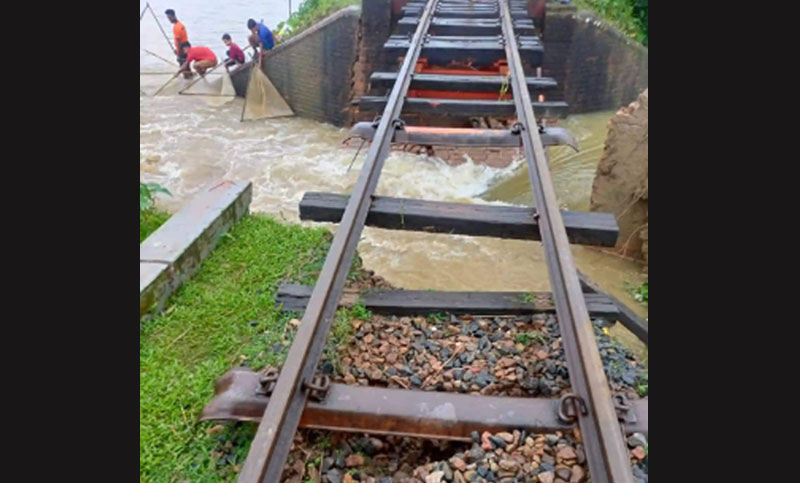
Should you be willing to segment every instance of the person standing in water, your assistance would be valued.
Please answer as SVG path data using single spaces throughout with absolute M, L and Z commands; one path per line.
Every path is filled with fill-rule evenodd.
M 188 42 L 188 35 L 185 27 L 177 18 L 174 9 L 167 9 L 165 13 L 170 23 L 173 23 L 173 33 L 178 64 L 183 65 L 186 61 L 186 56 L 182 53 L 181 44 Z
M 267 50 L 271 50 L 274 46 L 275 42 L 272 32 L 262 23 L 258 23 L 253 19 L 248 19 L 247 26 L 252 33 L 249 39 L 251 45 L 254 49 L 261 48 L 260 55 L 263 57 Z
M 237 65 L 244 64 L 245 60 L 245 56 L 243 51 L 237 44 L 233 43 L 230 35 L 226 33 L 221 37 L 224 43 L 229 49 L 226 53 L 228 58 L 224 61 L 226 69 L 231 66 Z

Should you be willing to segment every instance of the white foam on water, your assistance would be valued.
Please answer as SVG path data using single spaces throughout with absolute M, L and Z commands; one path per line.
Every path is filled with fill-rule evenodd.
M 142 180 L 158 182 L 171 190 L 173 197 L 159 197 L 158 204 L 173 211 L 204 186 L 221 178 L 238 180 L 249 179 L 253 184 L 252 211 L 269 213 L 289 222 L 298 222 L 298 204 L 306 191 L 350 193 L 358 178 L 368 146 L 362 149 L 351 170 L 347 172 L 357 148 L 341 146 L 348 130 L 301 118 L 289 118 L 240 122 L 242 98 L 218 107 L 206 105 L 198 96 L 140 97 L 140 168 Z M 540 242 L 385 230 L 366 227 L 358 248 L 367 268 L 375 270 L 392 283 L 408 289 L 466 290 L 549 290 L 549 281 Z M 489 189 L 524 174 L 523 159 L 517 159 L 508 168 L 493 168 L 467 160 L 461 165 L 451 166 L 437 158 L 395 151 L 386 160 L 376 191 L 379 195 L 451 202 L 509 205 L 503 200 L 486 201 L 480 197 Z M 633 280 L 638 267 L 575 245 L 572 249 L 579 267 L 590 275 L 622 285 L 621 279 Z M 553 164 L 554 178 L 569 167 Z

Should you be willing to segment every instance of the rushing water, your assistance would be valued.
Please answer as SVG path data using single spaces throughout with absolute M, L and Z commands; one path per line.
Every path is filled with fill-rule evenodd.
M 298 203 L 306 191 L 350 192 L 358 176 L 366 149 L 362 150 L 351 171 L 347 171 L 356 149 L 342 146 L 347 130 L 300 118 L 239 122 L 243 101 L 197 96 L 166 95 L 154 97 L 140 96 L 140 169 L 142 180 L 162 183 L 174 196 L 159 198 L 159 205 L 172 212 L 205 185 L 219 178 L 253 181 L 252 211 L 266 212 L 290 222 L 298 222 Z M 549 290 L 549 283 L 540 242 L 381 230 L 367 227 L 358 248 L 367 268 L 374 270 L 396 286 L 411 289 L 458 290 Z M 386 161 L 377 189 L 377 194 L 449 202 L 529 205 L 533 203 L 526 166 L 518 159 L 506 168 L 493 168 L 469 162 L 453 167 L 438 159 L 394 151 Z M 591 186 L 612 111 L 574 116 L 563 122 L 579 140 L 582 150 L 577 155 L 562 147 L 551 149 L 551 170 L 560 204 L 571 209 L 588 210 Z M 223 32 L 245 35 L 244 22 L 252 16 L 272 26 L 286 17 L 277 10 L 289 4 L 280 0 L 266 3 L 266 12 L 250 12 L 252 4 L 226 1 L 224 5 L 200 6 L 186 0 L 152 7 L 158 12 L 172 7 L 187 26 L 190 40 L 213 47 Z M 643 315 L 647 311 L 633 301 L 623 286 L 642 282 L 639 265 L 592 248 L 571 246 L 577 267 Z

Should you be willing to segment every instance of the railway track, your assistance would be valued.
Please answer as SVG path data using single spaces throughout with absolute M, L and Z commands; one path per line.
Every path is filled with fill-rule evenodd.
M 299 426 L 337 430 L 467 440 L 473 430 L 522 428 L 541 431 L 579 427 L 592 482 L 633 482 L 624 431 L 647 432 L 647 400 L 629 404 L 611 391 L 603 367 L 588 311 L 614 316 L 619 303 L 601 293 L 585 295 L 568 243 L 606 244 L 614 242 L 615 223 L 603 214 L 576 215 L 559 211 L 544 145 L 575 143 L 567 134 L 548 131 L 537 122 L 536 112 L 558 116 L 566 114 L 566 104 L 530 98 L 555 85 L 553 80 L 526 76 L 525 70 L 540 67 L 543 52 L 522 0 L 431 0 L 406 4 L 398 28 L 402 34 L 386 40 L 386 51 L 403 50 L 399 72 L 372 74 L 376 85 L 392 88 L 384 97 L 366 96 L 360 100 L 363 110 L 382 108 L 382 112 L 365 135 L 371 142 L 359 177 L 350 197 L 322 197 L 322 201 L 339 207 L 323 206 L 304 218 L 340 222 L 315 287 L 288 287 L 283 295 L 294 299 L 305 312 L 281 370 L 262 374 L 242 369 L 232 370 L 217 382 L 217 395 L 206 408 L 202 418 L 259 421 L 258 429 L 239 477 L 239 482 L 279 482 L 295 432 Z M 482 314 L 555 312 L 560 329 L 572 392 L 556 399 L 483 396 L 331 384 L 329 378 L 316 370 L 341 297 L 361 233 L 366 224 L 394 228 L 542 240 L 552 291 L 543 299 L 522 304 L 510 294 L 418 293 L 374 294 L 368 303 L 389 313 L 423 313 L 434 310 Z M 495 145 L 523 147 L 537 208 L 496 211 L 454 207 L 414 200 L 383 199 L 373 196 L 392 141 L 408 142 L 412 136 L 470 146 Z M 450 115 L 510 113 L 517 119 L 511 130 L 428 130 L 423 126 L 405 126 L 401 114 L 419 111 L 422 104 Z M 424 66 L 463 56 L 480 70 L 472 75 L 449 71 L 426 73 Z M 491 89 L 507 81 L 508 93 L 499 97 Z M 461 94 L 446 98 L 448 87 L 458 89 Z M 405 216 L 405 204 L 417 207 Z M 477 99 L 464 98 L 463 92 L 472 92 Z M 391 217 L 400 211 L 401 223 Z M 493 65 L 498 72 L 486 72 Z

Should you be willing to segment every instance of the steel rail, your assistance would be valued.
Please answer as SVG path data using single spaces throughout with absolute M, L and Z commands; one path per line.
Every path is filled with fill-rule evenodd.
M 391 143 L 416 64 L 438 0 L 429 0 L 425 8 L 398 75 L 398 79 L 391 92 L 359 177 L 329 251 L 300 325 L 257 431 L 238 481 L 242 483 L 278 482 L 306 403 L 307 396 L 304 386 L 311 381 L 324 345 L 354 254 L 372 202 L 372 197 Z
M 552 290 L 556 303 L 556 311 L 564 343 L 564 348 L 572 387 L 579 400 L 573 402 L 586 451 L 592 481 L 596 483 L 633 483 L 629 459 L 605 374 L 571 253 L 563 221 L 558 206 L 553 184 L 525 80 L 525 76 L 513 28 L 513 24 L 507 0 L 499 0 L 501 21 L 514 101 L 516 105 L 518 120 L 522 126 L 523 143 L 539 219 L 539 224 Z

